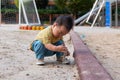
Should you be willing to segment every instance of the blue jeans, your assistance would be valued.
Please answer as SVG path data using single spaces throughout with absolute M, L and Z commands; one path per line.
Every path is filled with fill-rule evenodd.
M 64 55 L 63 54 L 62 52 L 56 52 L 49 50 L 46 48 L 45 48 L 44 44 L 40 41 L 39 40 L 35 40 L 32 44 L 32 49 L 35 53 L 37 59 L 44 59 L 44 57 L 52 56 L 56 54 L 56 57 L 59 58 Z M 60 40 L 59 41 L 53 44 L 53 45 L 57 46 L 63 44 L 63 42 L 64 41 Z

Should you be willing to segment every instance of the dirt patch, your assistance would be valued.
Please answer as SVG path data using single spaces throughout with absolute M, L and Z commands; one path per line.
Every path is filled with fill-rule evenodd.
M 69 35 L 68 35 L 64 38 L 68 48 L 69 48 L 70 52 L 71 52 L 71 56 L 69 56 L 70 60 L 71 60 L 71 64 L 70 65 L 58 64 L 56 61 L 56 60 L 55 56 L 51 57 L 45 58 L 46 65 L 44 66 L 38 66 L 35 64 L 36 62 L 35 56 L 33 51 L 28 50 L 30 44 L 36 35 L 39 31 L 27 31 L 11 30 L 7 30 L 7 28 L 6 27 L 4 31 L 4 29 L 0 29 L 0 80 L 78 80 L 78 75 L 75 63 L 74 64 L 74 60 L 72 56 L 73 50 L 73 46 L 71 45 L 71 41 L 69 41 Z

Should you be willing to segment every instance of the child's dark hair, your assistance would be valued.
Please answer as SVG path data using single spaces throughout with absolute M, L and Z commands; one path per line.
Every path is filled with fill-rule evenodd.
M 57 26 L 65 26 L 68 31 L 70 31 L 73 27 L 74 24 L 73 19 L 71 16 L 65 16 L 61 15 L 63 16 L 59 16 L 56 20 L 55 22 L 59 25 Z

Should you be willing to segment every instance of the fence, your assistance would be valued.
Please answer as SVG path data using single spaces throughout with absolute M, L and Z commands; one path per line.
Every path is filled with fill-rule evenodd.
M 0 23 L 5 24 L 18 24 L 18 11 L 19 11 L 15 4 L 14 5 L 14 0 L 1 0 L 1 22 Z
M 1 12 L 0 10 L 1 13 L 0 18 L 0 23 L 3 24 L 18 24 L 19 22 L 19 11 L 18 7 L 15 3 L 15 1 L 18 1 L 16 0 L 0 0 L 1 1 L 0 4 L 1 8 L 0 6 L 1 10 L 0 8 Z M 62 14 L 39 14 L 40 19 L 42 24 L 52 24 L 56 18 L 57 17 Z M 112 20 L 112 26 L 115 26 L 115 3 L 113 3 L 113 7 L 112 10 L 113 8 L 112 13 L 113 13 Z M 119 4 L 120 6 L 120 2 L 119 0 L 118 7 L 118 24 L 119 22 L 118 26 L 120 26 L 120 8 Z M 23 14 L 21 14 L 21 23 L 25 23 L 25 19 L 23 18 Z M 101 21 L 97 21 L 98 24 L 101 24 L 100 26 L 104 26 L 104 23 L 106 22 L 102 21 L 102 24 Z M 34 15 L 31 14 L 30 19 L 34 21 L 35 21 L 35 19 Z M 102 16 L 103 18 L 105 17 L 103 16 Z M 66 15 L 68 15 L 67 13 Z M 104 16 L 104 13 L 103 14 Z
M 19 8 L 18 7 L 20 6 L 16 5 L 15 1 L 17 0 L 1 0 L 1 5 L 0 3 L 1 7 L 1 16 L 0 14 L 1 18 L 0 16 L 1 20 L 0 23 L 3 24 L 18 24 L 19 22 Z M 61 14 L 39 14 L 40 19 L 42 24 L 52 24 L 53 22 L 56 18 L 57 17 Z M 36 17 L 32 14 L 28 13 L 30 14 L 26 16 L 28 17 L 29 15 L 29 20 L 34 21 L 32 22 L 36 22 Z M 21 10 L 21 18 L 20 16 L 21 20 L 21 23 L 25 24 L 23 23 L 25 23 L 25 19 L 23 15 L 23 10 Z

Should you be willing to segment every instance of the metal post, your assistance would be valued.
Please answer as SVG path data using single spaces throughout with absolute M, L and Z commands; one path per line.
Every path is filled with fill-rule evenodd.
M 1 25 L 1 0 L 0 1 L 0 27 Z
M 112 11 L 111 7 L 112 9 L 111 4 L 113 1 L 109 0 L 106 0 L 105 9 L 106 7 L 105 14 L 106 14 L 105 17 L 106 20 L 105 25 L 108 29 L 109 28 L 112 26 Z
M 40 19 L 37 8 L 35 1 L 36 0 L 33 0 L 34 5 L 36 14 L 37 14 L 37 18 L 40 25 L 41 24 Z
M 29 22 L 28 24 L 28 19 L 26 14 L 25 9 L 23 2 L 23 0 L 20 0 L 20 1 L 22 8 L 25 20 L 25 21 L 28 26 Z
M 116 0 L 116 2 L 114 3 L 116 3 L 115 16 L 115 25 L 117 28 L 118 24 L 118 0 Z
M 93 11 L 95 8 L 98 2 L 98 0 L 96 0 L 90 13 L 88 17 L 86 22 L 88 22 L 91 16 Z
M 98 11 L 96 16 L 91 26 L 91 29 L 93 27 L 96 21 L 101 10 L 103 6 L 105 1 L 103 0 L 103 2 L 101 3 L 99 11 Z
M 21 25 L 21 1 L 19 0 L 19 25 Z
M 112 27 L 112 6 L 111 6 L 113 1 L 112 0 L 108 0 L 110 1 L 110 27 Z

